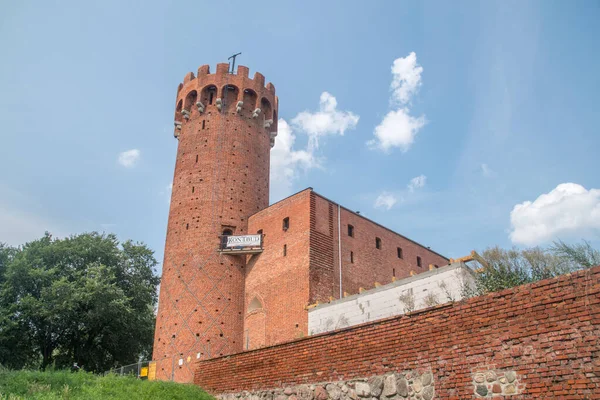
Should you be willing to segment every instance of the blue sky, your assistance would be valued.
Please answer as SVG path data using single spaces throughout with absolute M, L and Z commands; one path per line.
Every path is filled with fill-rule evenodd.
M 320 193 L 452 258 L 491 246 L 548 245 L 553 239 L 600 241 L 600 176 L 598 172 L 600 81 L 600 2 L 502 2 L 366 2 L 344 1 L 320 2 L 143 2 L 19 1 L 0 4 L 0 240 L 16 245 L 41 236 L 46 229 L 59 236 L 94 230 L 114 232 L 120 237 L 146 242 L 162 258 L 177 141 L 172 136 L 176 89 L 186 73 L 206 63 L 213 67 L 235 52 L 243 52 L 237 62 L 265 75 L 278 89 L 281 124 L 275 152 L 271 202 L 309 186 Z M 119 162 L 120 153 L 129 151 L 129 162 Z

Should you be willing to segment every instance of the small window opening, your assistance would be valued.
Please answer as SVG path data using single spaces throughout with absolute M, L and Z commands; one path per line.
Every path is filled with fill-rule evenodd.
M 203 120 L 202 123 L 202 128 L 204 131 L 205 127 L 205 120 Z
M 417 256 L 417 265 L 418 267 L 422 267 L 422 264 L 421 257 Z
M 198 161 L 198 157 L 200 156 L 196 155 L 196 164 Z
M 283 249 L 283 255 L 284 257 L 287 256 L 287 244 L 284 244 Z
M 214 92 L 213 94 L 212 90 L 209 94 L 209 105 L 212 105 L 213 101 Z
M 222 233 L 222 235 L 227 236 L 234 234 L 232 233 L 234 232 L 230 229 L 224 229 Z
M 283 230 L 286 231 L 289 229 L 289 217 L 287 217 L 283 219 Z
M 192 193 L 196 192 L 195 191 L 195 187 L 193 185 L 192 187 Z
M 377 249 L 381 249 L 381 239 L 377 237 L 376 237 L 375 241 L 376 247 Z
M 348 236 L 353 237 L 354 237 L 354 226 L 349 224 L 348 227 Z
M 354 255 L 352 250 L 350 253 L 350 262 L 353 263 L 354 263 Z
M 189 223 L 186 223 L 186 230 L 190 229 L 189 228 Z
M 397 257 L 401 259 L 403 258 L 403 253 L 402 248 L 398 247 L 397 250 Z
M 397 276 L 396 275 L 395 272 L 395 268 L 393 268 L 393 277 Z

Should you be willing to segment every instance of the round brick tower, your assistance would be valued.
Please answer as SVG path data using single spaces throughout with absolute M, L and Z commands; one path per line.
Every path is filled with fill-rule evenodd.
M 199 68 L 196 76 L 189 72 L 177 89 L 174 136 L 179 140 L 174 174 L 154 343 L 153 359 L 157 361 L 156 378 L 189 383 L 193 378 L 194 361 L 242 351 L 243 345 L 243 328 L 245 256 L 227 255 L 219 253 L 220 236 L 224 234 L 247 235 L 247 221 L 249 216 L 267 207 L 269 202 L 269 172 L 270 152 L 277 130 L 278 99 L 271 83 L 265 84 L 264 76 L 257 72 L 250 80 L 248 67 L 239 66 L 236 73 L 230 73 L 228 63 L 217 64 L 216 73 L 211 75 L 208 64 Z

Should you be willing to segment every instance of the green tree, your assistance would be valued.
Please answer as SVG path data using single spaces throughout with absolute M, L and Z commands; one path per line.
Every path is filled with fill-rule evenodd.
M 550 278 L 580 269 L 593 267 L 600 264 L 600 252 L 592 248 L 588 241 L 581 244 L 569 244 L 559 241 L 546 250 L 538 247 L 521 250 L 516 248 L 508 250 L 497 247 L 489 248 L 482 252 L 481 256 L 488 265 L 484 266 L 478 263 L 478 272 L 476 276 L 476 286 L 474 292 L 466 291 L 465 295 L 478 295 L 496 291 L 544 279 Z
M 585 241 L 582 243 L 569 245 L 560 240 L 555 242 L 551 248 L 550 246 L 550 251 L 558 257 L 569 262 L 575 263 L 583 268 L 589 268 L 600 265 L 600 251 L 593 248 L 589 242 Z
M 144 245 L 128 241 L 120 244 L 115 235 L 86 233 L 63 239 L 54 239 L 48 234 L 38 240 L 25 244 L 14 253 L 5 267 L 4 278 L 0 291 L 0 363 L 11 367 L 36 366 L 43 368 L 53 364 L 59 367 L 69 367 L 74 361 L 92 371 L 103 371 L 115 366 L 136 362 L 140 356 L 147 355 L 151 347 L 154 327 L 154 307 L 157 301 L 157 287 L 159 280 L 154 271 L 157 264 L 152 252 Z M 11 357 L 11 345 L 28 350 L 18 360 Z
M 3 243 L 0 243 L 0 285 L 4 281 L 5 271 L 8 265 L 11 261 L 17 251 L 18 250 Z

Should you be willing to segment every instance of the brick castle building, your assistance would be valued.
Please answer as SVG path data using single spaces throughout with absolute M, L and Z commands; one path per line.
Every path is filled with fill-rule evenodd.
M 248 67 L 240 66 L 234 74 L 225 63 L 217 65 L 216 73 L 211 74 L 207 65 L 200 67 L 196 75 L 188 73 L 177 89 L 174 136 L 179 140 L 173 183 L 153 352 L 157 378 L 191 383 L 194 374 L 193 365 L 195 361 L 289 341 L 308 334 L 308 305 L 327 301 L 376 285 L 383 284 L 448 263 L 448 259 L 421 245 L 331 201 L 309 188 L 269 206 L 269 153 L 277 135 L 278 101 L 273 84 L 265 84 L 264 76 L 257 72 L 250 80 Z

